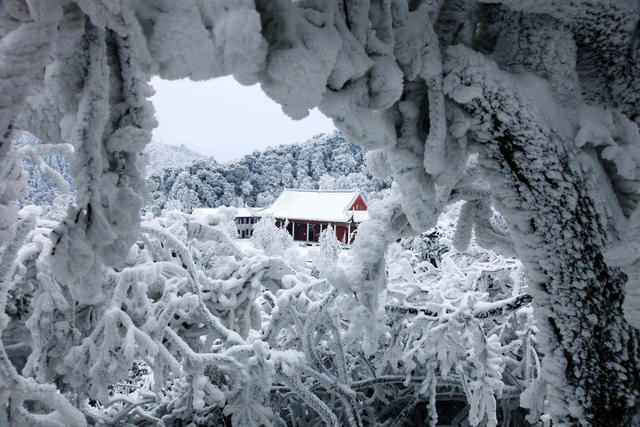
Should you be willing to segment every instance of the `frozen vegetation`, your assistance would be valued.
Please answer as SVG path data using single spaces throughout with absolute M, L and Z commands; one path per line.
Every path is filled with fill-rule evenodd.
M 0 425 L 400 425 L 485 425 L 622 426 L 639 424 L 640 392 L 640 185 L 640 6 L 636 0 L 358 0 L 339 2 L 331 0 L 5 0 L 0 5 Z M 315 105 L 332 120 L 347 140 L 365 149 L 368 169 L 381 180 L 393 177 L 392 190 L 376 204 L 347 255 L 326 238 L 309 262 L 266 220 L 253 247 L 239 248 L 230 232 L 231 210 L 201 221 L 165 206 L 162 215 L 140 214 L 150 197 L 143 153 L 156 123 L 150 101 L 149 78 L 204 80 L 230 74 L 243 84 L 257 84 L 293 118 L 303 118 Z M 61 221 L 48 221 L 37 207 L 16 205 L 29 193 L 23 159 L 29 158 L 64 190 L 66 174 L 46 165 L 45 156 L 68 156 L 75 197 Z M 26 130 L 42 143 L 13 146 Z M 295 165 L 291 177 L 311 173 Z M 239 192 L 258 198 L 247 184 Z
M 68 187 L 58 187 L 55 180 L 51 179 L 46 169 L 44 171 L 40 164 L 35 164 L 28 156 L 23 159 L 23 166 L 28 177 L 28 195 L 16 201 L 16 206 L 23 207 L 29 205 L 36 205 L 42 209 L 40 215 L 45 218 L 57 220 L 63 218 L 69 204 L 74 202 L 74 191 L 73 182 L 69 169 L 69 159 L 67 155 L 53 154 L 44 154 L 42 157 L 45 165 L 57 172 L 68 183 Z M 212 165 L 216 164 L 215 160 L 181 146 L 166 145 L 156 141 L 153 141 L 146 145 L 144 151 L 147 157 L 146 173 L 148 177 L 155 175 L 162 175 L 165 168 L 178 168 L 188 165 L 197 160 L 205 161 Z M 34 136 L 26 132 L 14 141 L 14 146 L 19 147 L 37 144 L 41 142 Z
M 70 173 L 68 155 L 64 154 L 42 154 L 42 163 L 35 162 L 28 156 L 23 157 L 22 164 L 27 178 L 28 193 L 13 203 L 18 207 L 22 207 L 35 204 L 41 208 L 40 216 L 49 219 L 58 219 L 63 218 L 68 205 L 73 203 L 74 197 L 73 181 Z M 38 139 L 26 132 L 13 142 L 17 150 L 25 150 L 41 143 Z M 65 183 L 60 187 L 51 176 L 52 170 L 64 179 Z
M 179 168 L 188 165 L 197 160 L 203 160 L 215 163 L 214 159 L 189 149 L 183 145 L 179 146 L 164 144 L 158 141 L 152 141 L 145 146 L 145 151 L 148 157 L 148 164 L 146 168 L 146 172 L 147 176 L 162 174 L 163 170 L 169 168 Z
M 51 278 L 49 260 L 54 222 L 41 219 L 27 235 L 15 261 L 14 286 L 8 294 L 5 309 L 9 322 L 3 334 L 4 349 L 15 368 L 43 383 L 59 383 L 61 388 L 92 397 L 76 408 L 61 403 L 59 409 L 52 404 L 53 389 L 40 403 L 29 394 L 12 394 L 11 407 L 37 413 L 49 409 L 58 409 L 47 417 L 48 425 L 67 424 L 69 414 L 93 424 L 154 424 L 245 425 L 276 424 L 329 425 L 421 425 L 424 420 L 442 424 L 511 422 L 524 423 L 525 412 L 518 407 L 519 392 L 532 383 L 540 372 L 535 323 L 520 263 L 473 246 L 463 253 L 452 248 L 455 212 L 444 215 L 438 227 L 427 233 L 392 244 L 382 255 L 387 286 L 383 297 L 355 288 L 347 266 L 380 249 L 375 235 L 371 242 L 364 238 L 341 258 L 342 270 L 334 270 L 342 249 L 332 233 L 325 232 L 309 258 L 295 249 L 291 236 L 267 219 L 257 224 L 251 246 L 240 248 L 231 234 L 233 211 L 226 211 L 197 220 L 179 211 L 143 220 L 139 237 L 120 268 L 109 272 L 87 298 L 100 302 L 100 320 L 92 325 L 93 310 L 75 314 L 64 296 L 72 291 L 65 283 Z M 371 314 L 361 306 L 364 299 L 378 308 L 381 322 L 363 339 Z M 19 424 L 28 422 L 29 414 L 17 412 L 12 420 Z M 19 216 L 35 221 L 33 208 L 24 208 Z
M 369 200 L 379 199 L 390 186 L 391 178 L 379 179 L 371 175 L 365 163 L 365 152 L 360 147 L 348 143 L 339 132 L 327 135 L 319 135 L 301 144 L 282 145 L 250 154 L 237 161 L 222 163 L 181 146 L 172 146 L 153 141 L 144 147 L 147 158 L 146 175 L 152 190 L 144 210 L 158 215 L 165 210 L 188 210 L 198 207 L 241 206 L 245 205 L 262 207 L 270 205 L 285 188 L 336 190 L 356 189 Z M 73 182 L 70 174 L 68 157 L 63 155 L 43 155 L 44 162 L 60 174 L 69 184 L 71 191 L 62 191 L 51 178 L 27 156 L 23 163 L 28 179 L 29 193 L 17 202 L 17 206 L 22 207 L 31 204 L 41 207 L 41 217 L 58 220 L 64 217 L 67 207 L 74 199 Z M 41 143 L 34 135 L 25 133 L 13 143 L 18 147 Z
M 239 160 L 223 163 L 201 160 L 197 160 L 182 167 L 166 168 L 150 177 L 153 187 L 146 209 L 157 215 L 166 209 L 177 209 L 188 210 L 196 207 L 241 206 L 269 206 L 285 188 L 336 190 L 356 189 L 369 200 L 381 198 L 382 192 L 390 187 L 391 178 L 381 179 L 372 176 L 365 163 L 366 152 L 359 147 L 346 141 L 339 131 L 327 135 L 321 134 L 301 144 L 282 145 L 249 154 Z

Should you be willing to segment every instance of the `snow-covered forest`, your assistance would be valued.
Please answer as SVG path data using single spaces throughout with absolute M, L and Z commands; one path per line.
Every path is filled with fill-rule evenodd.
M 637 0 L 359 0 L 340 2 L 332 0 L 8 0 L 0 2 L 0 403 L 0 425 L 473 425 L 627 426 L 640 424 L 640 186 L 640 5 Z M 151 197 L 143 152 L 157 123 L 149 99 L 151 78 L 204 80 L 231 74 L 242 84 L 257 83 L 291 118 L 303 118 L 314 106 L 331 118 L 346 140 L 366 150 L 366 166 L 379 180 L 394 180 L 384 198 L 369 206 L 371 219 L 359 226 L 355 244 L 347 251 L 324 232 L 309 262 L 272 223 L 262 222 L 251 246 L 240 245 L 234 237 L 231 208 L 201 219 L 166 208 L 140 215 Z M 45 219 L 40 208 L 19 204 L 28 193 L 27 157 L 64 191 L 65 176 L 46 163 L 44 156 L 67 156 L 75 196 L 61 221 Z M 38 144 L 13 144 L 26 132 L 38 139 Z M 291 177 L 318 175 L 292 165 Z M 248 184 L 240 192 L 261 203 Z M 318 186 L 337 185 L 330 173 Z M 324 158 L 334 154 L 328 140 Z
M 157 175 L 161 175 L 164 169 L 171 168 L 180 168 L 188 165 L 197 160 L 210 161 L 215 163 L 215 159 L 203 155 L 190 149 L 183 145 L 179 146 L 164 144 L 158 141 L 152 141 L 146 145 L 144 151 L 148 157 L 148 164 L 146 168 L 147 176 Z
M 186 210 L 198 207 L 239 206 L 245 205 L 263 207 L 270 205 L 285 188 L 319 189 L 328 190 L 357 189 L 369 200 L 382 198 L 382 191 L 390 187 L 390 178 L 382 180 L 372 176 L 365 164 L 365 152 L 359 147 L 348 143 L 340 133 L 327 135 L 318 135 L 302 144 L 282 145 L 247 155 L 237 161 L 222 163 L 207 161 L 195 161 L 183 167 L 167 168 L 151 176 L 154 189 L 151 193 L 147 209 L 157 214 L 168 208 Z
M 144 211 L 158 215 L 167 210 L 179 210 L 188 211 L 196 207 L 241 206 L 247 205 L 260 207 L 269 206 L 285 188 L 336 190 L 357 189 L 368 200 L 376 200 L 384 197 L 384 191 L 390 188 L 392 178 L 380 179 L 372 176 L 365 164 L 365 152 L 360 147 L 348 143 L 339 132 L 327 135 L 320 134 L 303 143 L 284 145 L 252 153 L 236 161 L 222 163 L 181 146 L 168 145 L 153 141 L 146 146 L 144 152 L 148 158 L 146 173 L 151 189 Z M 28 177 L 29 193 L 17 201 L 16 205 L 22 207 L 32 204 L 41 207 L 40 217 L 57 220 L 65 216 L 67 206 L 73 202 L 74 194 L 73 182 L 69 170 L 69 160 L 67 155 L 42 155 L 44 163 L 64 178 L 71 191 L 59 188 L 54 180 L 28 157 L 24 159 L 23 166 Z M 15 147 L 41 143 L 32 135 L 25 132 L 14 143 Z

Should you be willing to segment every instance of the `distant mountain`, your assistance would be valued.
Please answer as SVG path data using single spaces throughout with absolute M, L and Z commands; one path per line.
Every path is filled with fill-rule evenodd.
M 148 208 L 156 214 L 167 208 L 188 210 L 196 207 L 239 206 L 246 204 L 253 206 L 265 206 L 271 203 L 284 188 L 323 189 L 359 189 L 367 198 L 377 198 L 382 190 L 390 186 L 390 179 L 383 181 L 373 177 L 365 165 L 365 152 L 359 147 L 346 141 L 341 133 L 337 131 L 330 134 L 319 135 L 304 143 L 284 145 L 252 153 L 236 161 L 221 163 L 199 159 L 189 165 L 178 168 L 168 168 L 150 178 L 157 188 L 152 192 Z
M 149 159 L 149 164 L 147 167 L 147 176 L 156 175 L 161 173 L 163 169 L 170 168 L 179 168 L 190 164 L 196 160 L 203 160 L 216 163 L 212 156 L 205 156 L 182 145 L 178 146 L 165 144 L 158 141 L 153 141 L 145 147 L 145 151 L 148 155 Z

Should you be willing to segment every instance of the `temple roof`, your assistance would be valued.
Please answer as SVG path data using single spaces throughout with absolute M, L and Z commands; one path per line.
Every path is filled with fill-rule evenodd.
M 351 221 L 354 216 L 354 211 L 348 210 L 353 204 L 359 195 L 359 191 L 347 190 L 338 190 L 330 191 L 285 189 L 274 202 L 271 207 L 266 209 L 259 214 L 263 215 L 270 214 L 276 218 L 280 218 L 294 220 L 302 220 L 345 223 Z M 356 211 L 361 220 L 365 211 Z

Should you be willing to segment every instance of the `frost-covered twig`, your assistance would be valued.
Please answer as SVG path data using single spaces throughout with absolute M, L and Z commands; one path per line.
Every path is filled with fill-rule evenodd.
M 420 314 L 425 316 L 434 318 L 438 317 L 438 314 L 429 310 L 421 308 L 408 306 L 403 306 L 387 304 L 384 309 L 389 313 L 395 313 L 416 315 Z
M 227 329 L 209 310 L 203 301 L 196 268 L 190 253 L 183 243 L 181 242 L 171 234 L 158 227 L 148 226 L 144 226 L 143 231 L 161 238 L 164 242 L 169 244 L 176 249 L 190 276 L 190 281 L 192 293 L 198 297 L 199 309 L 203 315 L 204 321 L 215 331 L 227 340 L 233 343 L 241 344 L 245 341 L 234 331 Z
M 117 425 L 123 417 L 124 417 L 130 412 L 140 406 L 152 403 L 156 400 L 152 399 L 144 399 L 137 401 L 132 401 L 123 397 L 118 397 L 120 398 L 115 398 L 110 401 L 108 405 L 112 405 L 116 403 L 121 402 L 127 404 L 120 410 L 110 419 L 105 421 L 115 425 Z
M 472 308 L 472 315 L 478 318 L 488 318 L 505 314 L 516 310 L 532 301 L 532 297 L 527 294 L 522 294 L 502 300 L 491 302 L 479 302 Z M 439 317 L 439 314 L 427 309 L 417 307 L 392 305 L 387 304 L 384 309 L 390 313 L 402 313 L 414 315 L 420 315 L 433 318 Z
M 64 155 L 68 156 L 72 154 L 74 150 L 73 145 L 64 143 L 66 144 L 29 144 L 19 147 L 17 151 L 23 157 L 29 157 L 51 180 L 55 182 L 59 189 L 63 192 L 68 192 L 70 187 L 69 184 L 59 172 L 48 165 L 41 156 L 44 155 Z
M 314 394 L 305 387 L 298 378 L 285 378 L 283 380 L 290 388 L 290 389 L 295 391 L 299 397 L 315 411 L 323 420 L 325 424 L 329 426 L 338 427 L 339 425 L 336 415 L 331 410 L 331 409 Z
M 480 302 L 475 305 L 473 309 L 473 316 L 480 318 L 487 318 L 508 313 L 516 310 L 532 301 L 531 295 L 523 294 L 502 300 L 491 302 Z
M 355 381 L 351 384 L 352 388 L 357 390 L 362 388 L 373 387 L 379 384 L 392 383 L 400 383 L 405 384 L 407 381 L 407 377 L 398 375 L 387 375 L 383 376 L 378 377 Z M 422 377 L 411 376 L 408 382 L 415 383 L 421 383 L 426 378 Z

